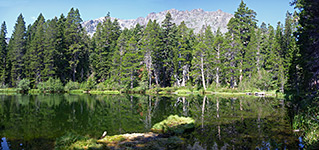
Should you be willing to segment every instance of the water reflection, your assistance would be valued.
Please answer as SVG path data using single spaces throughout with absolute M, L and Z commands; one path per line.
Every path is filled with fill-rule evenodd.
M 165 97 L 142 95 L 110 95 L 106 96 L 88 95 L 63 95 L 24 95 L 0 96 L 0 137 L 2 137 L 1 145 L 0 149 L 6 149 L 5 145 L 11 149 L 52 149 L 57 138 L 69 133 L 98 138 L 105 130 L 110 135 L 123 133 L 142 132 L 147 132 L 156 123 L 161 121 L 170 115 L 175 114 L 183 116 L 190 116 L 196 120 L 196 126 L 195 131 L 185 136 L 187 148 L 220 149 L 266 149 L 271 148 L 286 149 L 294 149 L 298 147 L 298 139 L 292 135 L 289 121 L 286 110 L 281 101 L 275 99 L 265 98 L 242 97 L 230 98 L 215 96 L 198 96 L 200 95 L 185 97 Z

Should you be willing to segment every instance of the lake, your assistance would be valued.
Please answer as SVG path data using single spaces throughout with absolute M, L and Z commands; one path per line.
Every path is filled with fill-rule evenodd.
M 54 149 L 55 140 L 60 137 L 71 133 L 74 134 L 96 138 L 100 137 L 105 130 L 108 135 L 122 134 L 125 133 L 148 132 L 152 125 L 165 119 L 171 114 L 192 117 L 196 120 L 195 130 L 184 137 L 185 141 L 185 147 L 189 149 L 275 149 L 298 149 L 299 139 L 292 133 L 291 120 L 288 115 L 288 111 L 285 105 L 285 101 L 281 99 L 255 97 L 251 96 L 233 97 L 218 96 L 214 95 L 208 96 L 202 96 L 196 95 L 183 97 L 173 96 L 124 95 L 80 95 L 58 94 L 47 94 L 45 95 L 0 95 L 0 140 L 1 144 L 0 149 Z

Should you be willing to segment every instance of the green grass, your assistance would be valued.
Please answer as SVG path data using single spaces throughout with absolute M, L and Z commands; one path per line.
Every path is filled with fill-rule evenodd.
M 7 88 L 3 89 L 0 89 L 0 93 L 4 93 L 11 94 L 19 93 L 20 89 L 16 88 Z
M 94 90 L 89 92 L 91 94 L 121 94 L 121 92 L 117 90 L 111 91 L 97 91 Z
M 84 90 L 79 89 L 77 90 L 70 90 L 69 93 L 72 94 L 83 94 L 84 92 Z

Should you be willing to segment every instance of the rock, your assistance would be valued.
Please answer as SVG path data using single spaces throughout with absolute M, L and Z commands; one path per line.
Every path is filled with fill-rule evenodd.
M 129 20 L 115 18 L 111 18 L 112 22 L 116 19 L 118 20 L 119 24 L 121 27 L 121 29 L 127 28 L 129 29 L 133 27 L 137 24 L 139 24 L 143 26 L 146 26 L 149 20 L 153 20 L 151 21 L 157 20 L 158 23 L 160 23 L 165 19 L 165 15 L 169 12 L 170 12 L 173 19 L 172 22 L 178 25 L 183 21 L 184 21 L 187 27 L 190 28 L 194 29 L 194 33 L 199 33 L 203 26 L 207 26 L 210 25 L 212 29 L 213 32 L 216 32 L 219 27 L 221 29 L 219 30 L 223 33 L 227 32 L 227 26 L 228 22 L 233 16 L 234 15 L 221 11 L 220 9 L 216 11 L 205 11 L 202 9 L 196 9 L 189 11 L 181 11 L 174 9 L 170 9 L 172 10 L 167 10 L 157 13 L 152 12 L 145 17 L 140 17 L 136 19 L 127 19 Z M 91 36 L 95 33 L 97 24 L 104 21 L 105 19 L 104 17 L 96 19 L 86 21 L 82 23 L 82 26 L 85 27 L 89 35 Z

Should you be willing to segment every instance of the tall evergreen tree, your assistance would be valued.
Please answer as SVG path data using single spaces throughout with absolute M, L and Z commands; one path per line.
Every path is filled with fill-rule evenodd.
M 87 51 L 86 45 L 85 45 L 83 37 L 84 35 L 84 31 L 81 25 L 82 20 L 78 9 L 74 10 L 74 8 L 72 8 L 69 12 L 67 17 L 66 17 L 64 34 L 65 38 L 66 49 L 66 53 L 68 60 L 70 76 L 70 79 L 72 79 L 72 81 L 76 81 L 76 74 L 81 74 L 83 73 L 82 69 L 78 71 L 78 66 L 81 62 L 80 63 L 81 57 L 82 57 L 86 55 Z M 80 66 L 83 67 L 85 66 Z
M 20 81 L 23 77 L 23 72 L 24 66 L 23 61 L 23 57 L 26 51 L 26 29 L 24 19 L 22 15 L 23 14 L 20 14 L 17 19 L 17 23 L 15 25 L 13 33 L 9 43 L 9 49 L 8 53 L 9 57 L 9 62 L 11 67 L 10 70 L 10 77 L 11 75 L 10 83 L 12 86 L 16 86 L 18 81 Z
M 44 35 L 44 26 L 45 20 L 42 14 L 40 14 L 34 24 L 30 27 L 33 27 L 28 29 L 33 31 L 28 31 L 29 34 L 28 39 L 28 48 L 25 55 L 24 54 L 25 73 L 26 77 L 30 80 L 32 85 L 35 84 L 35 85 L 40 82 L 42 81 L 41 77 L 41 72 L 43 69 L 43 63 L 44 55 L 43 57 L 44 47 L 44 40 L 45 42 Z
M 117 41 L 117 46 L 112 55 L 112 69 L 111 67 L 112 72 L 112 76 L 113 76 L 112 80 L 118 81 L 118 82 L 121 86 L 124 80 L 125 80 L 123 75 L 126 74 L 123 67 L 124 64 L 123 59 L 128 50 L 128 42 L 131 36 L 130 30 L 126 29 L 124 29 L 120 35 Z
M 289 71 L 289 84 L 287 88 L 290 92 L 296 96 L 295 99 L 298 100 L 305 100 L 305 98 L 298 99 L 304 96 L 310 98 L 311 101 L 316 97 L 318 97 L 319 81 L 318 77 L 319 77 L 319 43 L 318 45 L 319 37 L 318 33 L 319 29 L 319 18 L 318 20 L 319 12 L 319 3 L 315 0 L 296 0 L 292 3 L 299 9 L 299 19 L 298 21 L 299 25 L 298 29 L 296 33 L 298 40 L 297 44 L 298 44 L 299 51 L 294 51 L 292 56 L 292 64 Z
M 161 37 L 162 37 L 160 25 L 154 19 L 154 22 L 150 20 L 149 21 L 144 31 L 144 33 L 141 41 L 141 45 L 142 51 L 144 55 L 144 63 L 148 73 L 149 84 L 149 88 L 151 88 L 152 80 L 153 76 L 155 80 L 155 85 L 160 86 L 161 79 L 160 77 L 160 73 L 163 67 L 163 57 L 161 54 L 161 50 L 162 46 Z
M 127 50 L 124 56 L 123 61 L 124 76 L 126 77 L 125 80 L 129 81 L 129 86 L 132 90 L 134 87 L 134 82 L 135 82 L 137 77 L 136 77 L 139 70 L 142 59 L 142 54 L 140 50 L 138 49 L 137 40 L 135 36 L 133 35 L 129 40 L 127 46 Z
M 234 18 L 231 18 L 231 19 L 227 25 L 232 38 L 240 43 L 239 48 L 239 67 L 238 65 L 240 75 L 239 78 L 239 82 L 243 81 L 244 73 L 245 66 L 244 68 L 244 62 L 246 58 L 246 55 L 247 47 L 250 41 L 251 30 L 255 30 L 257 22 L 256 18 L 256 14 L 253 10 L 249 9 L 243 1 L 241 1 L 241 2 L 237 10 L 236 12 L 235 10 Z
M 192 65 L 192 73 L 191 73 L 193 77 L 197 83 L 198 84 L 202 84 L 202 85 L 205 91 L 207 87 L 205 81 L 206 83 L 205 76 L 205 71 L 207 63 L 205 59 L 206 57 L 207 59 L 207 51 L 208 47 L 206 45 L 203 41 L 201 41 L 195 46 L 192 56 L 193 54 Z
M 118 42 L 116 42 L 120 35 L 120 28 L 118 23 L 116 19 L 112 22 L 110 17 L 105 17 L 105 18 L 104 22 L 97 27 L 97 30 L 93 37 L 96 47 L 94 51 L 91 55 L 92 60 L 96 66 L 93 66 L 95 72 L 98 80 L 101 82 L 106 80 L 110 75 L 110 71 L 112 64 L 112 56 L 115 50 L 117 43 Z M 97 59 L 92 59 L 95 58 Z
M 6 61 L 7 57 L 7 46 L 6 37 L 7 31 L 6 24 L 4 21 L 1 26 L 0 35 L 0 83 L 1 85 L 5 85 L 6 83 L 6 77 L 7 59 Z
M 58 37 L 58 20 L 55 16 L 55 18 L 46 22 L 45 27 L 44 39 L 45 39 L 44 43 L 44 47 L 43 56 L 44 57 L 43 64 L 44 65 L 43 68 L 42 72 L 41 72 L 43 80 L 45 80 L 45 81 L 50 77 L 55 77 L 57 74 L 57 64 L 59 60 L 56 59 L 58 55 L 58 41 L 57 43 Z
M 224 69 L 223 62 L 225 59 L 225 51 L 226 47 L 225 44 L 225 40 L 221 32 L 220 33 L 220 29 L 217 30 L 217 31 L 213 45 L 213 53 L 215 54 L 211 56 L 213 56 L 212 63 L 213 61 L 213 65 L 215 72 L 215 83 L 218 88 L 220 85 L 220 83 L 221 73 L 225 71 Z
M 205 81 L 207 86 L 209 86 L 210 80 L 213 79 L 214 75 L 213 77 L 215 71 L 214 68 L 216 54 L 214 50 L 214 42 L 215 38 L 212 31 L 211 26 L 207 26 L 205 29 L 204 35 L 203 36 L 203 40 L 205 44 L 207 47 L 207 57 L 204 58 L 204 61 L 208 61 L 206 62 L 211 64 L 205 66 L 205 71 L 204 73 L 206 77 L 206 81 Z
M 177 75 L 176 75 L 179 80 L 181 80 L 180 86 L 185 86 L 187 81 L 190 80 L 190 76 L 189 76 L 192 58 L 192 41 L 191 37 L 193 33 L 192 34 L 192 30 L 188 29 L 186 26 L 185 22 L 183 21 L 178 27 L 177 35 L 177 39 L 178 45 L 177 44 L 178 56 L 178 66 Z
M 164 21 L 162 22 L 163 34 L 163 39 L 162 39 L 164 44 L 163 47 L 161 54 L 163 56 L 163 60 L 164 64 L 162 72 L 161 70 L 162 76 L 162 86 L 166 87 L 171 85 L 170 83 L 173 78 L 174 80 L 175 75 L 177 79 L 178 65 L 178 50 L 176 47 L 177 41 L 176 37 L 176 33 L 177 29 L 175 24 L 172 21 L 172 17 L 170 13 L 171 12 L 168 12 L 165 17 Z
M 64 83 L 68 82 L 70 80 L 69 75 L 69 67 L 67 51 L 67 47 L 65 35 L 65 31 L 66 25 L 65 27 L 66 21 L 65 15 L 61 14 L 57 22 L 57 30 L 56 35 L 57 33 L 56 46 L 57 54 L 54 59 L 55 65 L 57 68 L 56 73 L 57 75 L 61 80 Z

